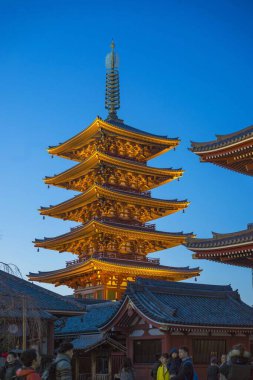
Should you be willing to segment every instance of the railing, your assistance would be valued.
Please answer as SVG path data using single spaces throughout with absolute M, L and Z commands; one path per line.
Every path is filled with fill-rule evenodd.
M 83 374 L 79 374 L 79 380 L 91 380 L 92 378 L 92 374 L 90 373 L 81 373 Z M 96 374 L 96 380 L 109 380 L 109 374 Z
M 84 260 L 79 259 L 75 259 L 77 260 L 66 261 L 66 267 L 77 264 L 83 261 Z
M 147 258 L 147 261 L 154 264 L 158 264 L 159 266 L 160 263 L 160 259 L 158 258 Z
M 149 229 L 154 230 L 156 229 L 156 225 L 154 224 L 150 224 L 146 223 L 144 226 Z
M 88 256 L 74 260 L 68 261 L 66 261 L 66 267 L 67 267 L 81 263 L 86 261 L 91 257 L 96 259 L 107 258 L 114 258 L 118 260 L 125 260 L 136 261 L 146 263 L 150 263 L 158 265 L 160 264 L 160 259 L 158 258 L 152 258 L 135 255 L 128 255 L 126 254 L 122 255 L 118 253 L 112 253 L 114 252 L 110 253 L 98 253 L 91 256 Z
M 96 374 L 96 380 L 109 380 L 109 374 Z
M 92 378 L 92 374 L 90 373 L 82 373 L 80 374 L 79 375 L 79 380 L 91 380 Z

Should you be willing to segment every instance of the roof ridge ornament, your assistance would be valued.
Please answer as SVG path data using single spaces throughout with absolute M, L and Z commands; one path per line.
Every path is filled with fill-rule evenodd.
M 119 73 L 118 69 L 119 65 L 119 59 L 118 55 L 114 52 L 115 46 L 113 39 L 110 46 L 112 51 L 106 55 L 105 63 L 106 67 L 106 82 L 105 103 L 105 107 L 109 112 L 109 113 L 106 119 L 108 121 L 112 120 L 113 121 L 120 121 L 117 115 L 117 111 L 120 107 L 120 94 L 119 77 Z

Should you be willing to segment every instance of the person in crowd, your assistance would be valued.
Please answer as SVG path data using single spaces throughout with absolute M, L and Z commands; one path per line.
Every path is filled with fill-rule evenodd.
M 17 379 L 20 378 L 28 380 L 41 380 L 40 376 L 36 371 L 40 364 L 40 357 L 36 350 L 32 349 L 28 349 L 22 353 L 20 358 L 23 365 L 22 368 L 21 368 L 16 371 L 16 375 Z
M 73 344 L 69 342 L 65 342 L 61 343 L 58 349 L 58 353 L 56 359 L 55 358 L 56 370 L 56 380 L 72 380 L 72 369 L 71 360 L 73 356 Z
M 207 369 L 207 380 L 219 380 L 219 370 L 218 361 L 217 357 L 212 357 L 210 361 L 210 364 Z
M 40 371 L 41 379 L 44 380 L 49 380 L 49 372 L 50 368 L 53 364 L 56 361 L 51 357 L 53 356 L 47 355 L 43 355 L 41 358 Z M 54 379 L 56 376 L 56 369 L 54 369 Z
M 23 366 L 19 359 L 16 353 L 11 351 L 7 354 L 6 361 L 4 366 L 2 369 L 1 374 L 0 376 L 1 380 L 12 380 L 15 376 L 16 378 L 16 371 Z
M 189 355 L 189 350 L 187 347 L 183 346 L 179 348 L 179 357 L 181 360 L 182 361 L 177 375 L 173 377 L 173 380 L 193 380 L 194 378 L 194 370 L 193 366 L 192 359 Z
M 227 365 L 222 368 L 220 366 L 220 373 L 224 375 L 226 379 L 233 380 L 251 380 L 253 376 L 253 369 L 251 363 L 251 354 L 246 350 L 242 344 L 234 345 L 232 349 L 229 353 L 227 357 Z
M 220 374 L 219 375 L 219 380 L 227 380 L 227 379 L 223 373 L 220 372 L 224 371 L 227 372 L 226 368 L 228 367 L 227 362 L 227 356 L 226 354 L 222 354 L 221 357 L 221 363 L 219 369 Z
M 120 380 L 135 380 L 135 376 L 134 371 L 132 364 L 131 359 L 127 357 L 128 358 L 125 358 L 121 369 L 120 372 Z
M 157 373 L 158 367 L 159 367 L 161 363 L 160 360 L 161 354 L 156 354 L 155 357 L 155 361 L 151 370 L 151 377 L 155 380 L 157 379 Z
M 165 353 L 160 356 L 160 364 L 157 370 L 157 380 L 170 380 L 170 375 L 168 367 L 168 363 L 169 355 L 166 353 Z
M 179 369 L 181 365 L 181 360 L 179 357 L 178 353 L 178 349 L 176 348 L 172 348 L 169 353 L 169 358 L 168 367 L 171 379 L 177 375 L 179 371 Z

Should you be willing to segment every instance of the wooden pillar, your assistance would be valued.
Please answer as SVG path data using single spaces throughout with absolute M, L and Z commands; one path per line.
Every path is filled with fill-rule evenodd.
M 109 380 L 112 380 L 112 352 L 113 351 L 109 350 L 108 357 L 108 370 Z
M 47 322 L 48 325 L 47 326 L 47 354 L 49 355 L 53 355 L 54 349 L 54 322 L 52 321 Z
M 106 285 L 104 285 L 103 294 L 103 299 L 107 299 L 107 289 Z
M 79 363 L 80 359 L 79 356 L 76 356 L 75 361 L 75 380 L 79 380 Z
M 93 351 L 91 353 L 91 375 L 92 380 L 96 380 L 96 353 L 97 352 Z

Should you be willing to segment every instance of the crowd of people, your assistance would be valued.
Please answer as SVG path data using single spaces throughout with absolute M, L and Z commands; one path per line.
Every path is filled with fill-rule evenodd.
M 220 365 L 217 357 L 211 357 L 210 364 L 207 368 L 206 380 L 253 380 L 253 368 L 251 354 L 240 344 L 233 347 L 233 349 L 227 354 L 222 354 Z M 156 356 L 156 360 L 151 371 L 151 377 L 155 380 L 195 380 L 199 379 L 196 371 L 195 371 L 192 359 L 189 354 L 189 351 L 187 347 L 181 347 L 178 349 L 174 348 L 168 353 L 161 354 Z
M 188 348 L 184 346 L 178 349 L 172 348 L 169 353 L 157 354 L 150 375 L 153 380 L 253 380 L 253 368 L 251 360 L 251 354 L 241 345 L 235 345 L 228 355 L 224 354 L 221 357 L 221 362 L 219 365 L 217 357 L 211 357 L 210 364 L 207 369 L 206 379 L 199 379 L 194 367 Z M 15 352 L 9 352 L 7 356 L 6 361 L 0 372 L 0 380 L 72 380 L 72 372 L 71 361 L 73 354 L 73 345 L 70 343 L 62 343 L 59 347 L 57 356 L 53 362 L 41 364 L 41 359 L 38 353 L 33 348 L 22 352 L 20 359 Z M 135 371 L 132 365 L 130 358 L 125 358 L 118 375 L 118 379 L 123 380 L 136 380 Z M 38 368 L 42 369 L 39 372 Z
M 190 358 L 188 347 L 183 346 L 178 349 L 175 348 L 171 349 L 169 353 L 165 353 L 156 356 L 156 360 L 152 368 L 151 373 L 151 377 L 155 380 L 171 380 L 169 379 L 178 380 L 197 380 L 197 375 L 194 368 L 191 356 Z
M 9 352 L 6 358 L 5 365 L 1 368 L 0 375 L 0 380 L 72 380 L 72 370 L 71 361 L 73 354 L 73 345 L 70 343 L 62 343 L 59 347 L 57 356 L 53 362 L 51 361 L 42 365 L 40 356 L 35 349 L 29 349 L 22 352 L 19 358 L 15 352 Z

